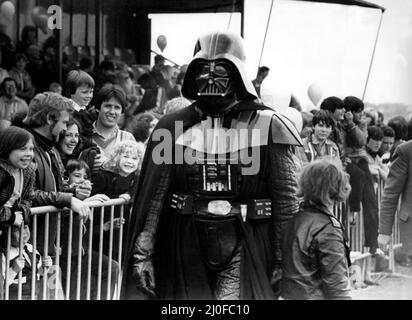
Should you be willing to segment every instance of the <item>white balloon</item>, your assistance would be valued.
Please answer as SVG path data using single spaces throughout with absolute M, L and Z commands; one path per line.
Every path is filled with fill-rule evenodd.
M 260 92 L 260 96 L 263 103 L 267 106 L 271 108 L 280 113 L 284 112 L 289 106 L 291 98 L 291 91 L 286 88 L 280 81 L 275 79 L 269 75 L 269 76 L 264 79 L 261 85 Z
M 320 102 L 323 95 L 322 89 L 316 84 L 314 83 L 312 83 L 308 88 L 307 92 L 308 96 L 313 104 L 315 105 L 313 106 L 317 106 L 319 102 Z
M 48 21 L 49 17 L 46 15 L 42 15 L 38 18 L 40 19 L 39 24 L 39 26 L 38 26 L 44 34 L 47 34 L 48 30 Z
M 4 1 L 0 6 L 0 14 L 1 20 L 5 22 L 10 23 L 12 22 L 12 19 L 15 13 L 15 9 L 14 4 L 9 1 Z
M 32 20 L 35 26 L 39 28 L 42 23 L 42 16 L 47 15 L 47 9 L 43 7 L 39 6 L 37 6 L 33 8 L 32 13 Z

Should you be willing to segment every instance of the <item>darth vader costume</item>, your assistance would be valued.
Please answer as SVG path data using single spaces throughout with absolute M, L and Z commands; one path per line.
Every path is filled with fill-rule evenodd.
M 298 211 L 298 200 L 296 192 L 295 166 L 292 157 L 293 147 L 302 145 L 298 132 L 290 121 L 267 107 L 256 102 L 256 92 L 244 69 L 245 56 L 241 36 L 227 32 L 208 33 L 198 39 L 195 49 L 195 55 L 188 67 L 182 90 L 184 97 L 195 101 L 192 105 L 163 117 L 159 122 L 148 143 L 135 202 L 131 214 L 131 222 L 125 258 L 122 292 L 123 299 L 157 298 L 162 299 L 276 299 L 276 285 L 279 278 L 282 259 L 280 240 L 285 223 Z

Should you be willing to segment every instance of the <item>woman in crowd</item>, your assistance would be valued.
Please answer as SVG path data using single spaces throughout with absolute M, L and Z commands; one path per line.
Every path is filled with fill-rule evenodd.
M 65 168 L 69 159 L 73 159 L 76 157 L 73 155 L 77 146 L 78 146 L 81 133 L 81 126 L 78 121 L 74 119 L 70 119 L 70 120 L 67 124 L 67 130 L 63 131 L 60 135 L 57 146 L 64 166 Z
M 347 243 L 342 225 L 333 214 L 333 206 L 347 198 L 350 192 L 349 179 L 340 162 L 334 159 L 318 159 L 306 166 L 303 170 L 299 182 L 300 192 L 304 199 L 299 212 L 289 223 L 282 239 L 283 265 L 283 272 L 281 297 L 285 299 L 321 300 L 326 299 L 350 299 L 349 272 L 350 261 L 349 254 L 350 250 Z

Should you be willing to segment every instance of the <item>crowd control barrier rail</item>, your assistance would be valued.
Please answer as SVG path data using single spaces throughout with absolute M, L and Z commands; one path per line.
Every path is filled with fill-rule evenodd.
M 27 231 L 23 230 L 23 226 L 15 228 L 9 227 L 3 230 L 3 245 L 7 251 L 1 253 L 0 274 L 1 282 L 0 299 L 9 300 L 83 300 L 120 299 L 121 270 L 124 239 L 124 221 L 129 219 L 130 210 L 125 199 L 112 199 L 105 202 L 87 202 L 91 210 L 91 214 L 87 220 L 80 219 L 76 212 L 66 209 L 58 209 L 52 206 L 36 207 L 31 209 L 30 238 L 28 245 L 24 243 L 27 236 Z M 18 256 L 25 259 L 25 267 L 17 273 L 9 263 Z M 45 266 L 41 263 L 46 261 L 48 256 L 52 259 L 52 266 Z M 15 236 L 20 233 L 20 237 Z
M 7 250 L 0 255 L 0 284 L 0 300 L 99 300 L 103 299 L 112 300 L 120 300 L 120 286 L 122 279 L 122 262 L 124 247 L 124 241 L 130 216 L 130 209 L 125 199 L 112 199 L 103 203 L 99 202 L 88 202 L 92 215 L 85 221 L 81 220 L 76 213 L 67 209 L 59 209 L 52 206 L 36 207 L 31 209 L 30 238 L 28 246 L 23 238 L 23 226 L 17 230 L 10 227 L 3 230 L 3 245 Z M 341 221 L 345 228 L 349 239 L 351 251 L 358 254 L 358 259 L 370 256 L 368 249 L 364 247 L 364 234 L 363 215 L 361 211 L 354 221 L 350 222 L 348 203 L 343 203 L 334 207 L 334 214 Z M 394 267 L 394 250 L 400 246 L 398 220 L 396 215 L 392 240 L 389 252 L 391 271 Z M 18 256 L 25 259 L 25 267 L 17 273 L 9 263 Z M 52 260 L 52 266 L 43 266 L 42 262 L 46 260 L 49 255 Z M 379 201 L 383 190 L 382 182 L 377 190 Z M 16 233 L 21 235 L 16 239 Z

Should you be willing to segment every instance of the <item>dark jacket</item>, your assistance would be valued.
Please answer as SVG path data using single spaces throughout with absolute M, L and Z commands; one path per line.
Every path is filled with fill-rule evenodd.
M 34 196 L 34 191 L 35 173 L 33 167 L 31 166 L 23 170 L 23 187 L 21 197 L 16 202 L 12 208 L 4 207 L 4 206 L 13 194 L 15 182 L 13 177 L 8 171 L 6 163 L 3 159 L 0 159 L 0 224 L 10 225 L 14 223 L 15 219 L 15 211 L 19 211 L 23 212 L 24 219 L 27 223 L 30 214 L 30 210 Z
M 129 174 L 126 178 L 110 170 L 100 169 L 93 173 L 92 176 L 93 189 L 92 190 L 91 195 L 100 194 L 104 194 L 113 199 L 118 198 L 120 194 L 129 193 L 130 195 L 134 195 L 136 191 L 138 175 L 139 174 L 135 173 Z
M 52 205 L 58 207 L 70 207 L 72 196 L 73 194 L 61 192 L 63 189 L 63 178 L 64 168 L 60 158 L 59 152 L 57 150 L 53 145 L 53 143 L 30 128 L 24 128 L 33 134 L 34 138 L 34 159 L 36 170 L 35 197 L 33 202 L 33 206 L 39 206 Z
M 36 168 L 36 178 L 34 194 L 33 206 L 43 206 L 50 205 L 61 208 L 70 207 L 73 195 L 70 193 L 63 192 L 63 176 L 64 168 L 57 150 L 54 146 L 52 142 L 41 135 L 31 128 L 25 128 L 34 135 L 34 160 Z M 49 223 L 48 252 L 52 256 L 55 252 L 55 248 L 54 244 L 57 232 L 57 218 L 56 214 L 51 214 Z M 43 254 L 44 240 L 44 215 L 40 215 L 38 221 L 39 227 L 37 249 Z
M 367 135 L 367 127 L 365 121 L 355 124 L 353 121 L 349 122 L 346 120 L 338 122 L 334 121 L 335 122 L 334 127 L 330 136 L 329 137 L 332 141 L 336 143 L 339 149 L 341 156 L 345 156 L 350 155 L 362 148 L 366 145 Z
M 345 239 L 342 225 L 326 207 L 312 202 L 305 202 L 301 205 L 300 212 L 290 222 L 282 240 L 283 262 L 283 277 L 281 287 L 281 296 L 285 299 L 312 300 L 335 299 L 351 299 L 348 275 L 349 255 L 349 248 Z
M 393 230 L 393 226 L 395 222 L 395 215 L 398 210 L 398 219 L 401 225 L 400 234 L 402 245 L 402 252 L 412 255 L 412 242 L 411 233 L 406 230 L 410 230 L 412 211 L 412 141 L 408 141 L 398 146 L 395 153 L 395 161 L 392 163 L 385 186 L 381 201 L 379 225 L 379 234 L 391 235 Z M 400 208 L 398 209 L 399 198 L 401 198 Z
M 73 113 L 73 118 L 79 122 L 81 126 L 81 133 L 79 142 L 75 148 L 73 153 L 72 158 L 78 158 L 80 153 L 84 150 L 96 145 L 93 140 L 93 124 L 97 119 L 98 113 L 94 107 L 84 110 L 77 111 Z

